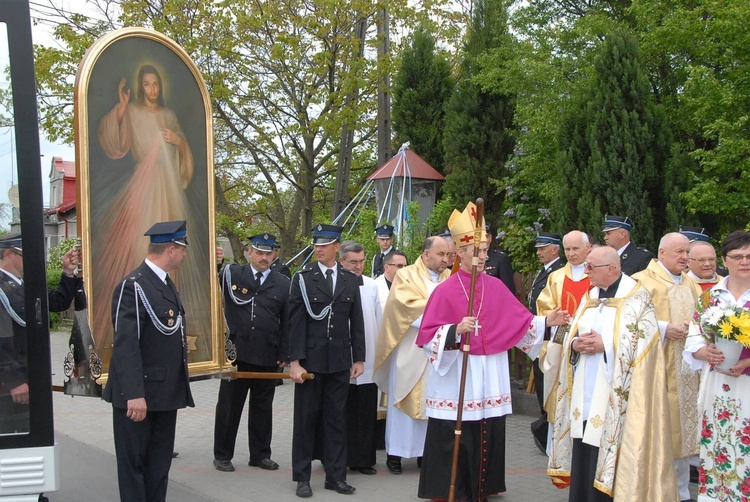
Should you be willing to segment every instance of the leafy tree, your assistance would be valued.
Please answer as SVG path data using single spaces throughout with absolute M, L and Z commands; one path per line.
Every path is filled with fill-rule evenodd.
M 691 153 L 700 166 L 693 179 L 695 185 L 684 195 L 688 209 L 695 213 L 709 215 L 716 223 L 714 228 L 720 236 L 735 230 L 746 228 L 750 219 L 750 36 L 747 29 L 750 18 L 746 3 L 741 1 L 715 2 L 704 0 L 690 12 L 692 19 L 698 20 L 695 36 L 701 43 L 694 42 L 693 53 L 697 56 L 688 68 L 689 74 L 682 98 L 686 113 L 700 133 L 702 140 Z
M 514 126 L 514 95 L 485 91 L 474 79 L 481 69 L 480 58 L 487 50 L 508 46 L 511 42 L 507 24 L 507 1 L 480 0 L 474 4 L 473 18 L 468 29 L 459 79 L 454 93 L 448 103 L 445 120 L 444 145 L 447 177 L 442 189 L 456 201 L 474 200 L 480 196 L 484 198 L 486 219 L 493 227 L 497 225 L 503 196 L 492 183 L 507 174 L 506 162 L 513 152 L 515 131 Z
M 103 33 L 124 26 L 147 26 L 162 32 L 180 43 L 198 64 L 213 100 L 215 134 L 216 199 L 218 212 L 227 217 L 219 221 L 238 255 L 241 235 L 253 232 L 255 221 L 270 225 L 286 250 L 294 249 L 299 229 L 306 235 L 317 208 L 329 202 L 343 126 L 353 131 L 352 170 L 371 165 L 375 127 L 374 95 L 380 71 L 387 71 L 389 62 L 355 57 L 360 52 L 360 41 L 352 27 L 363 18 L 370 21 L 381 5 L 361 0 L 344 3 L 332 0 L 262 2 L 203 2 L 195 0 L 96 0 L 89 3 L 101 11 L 101 21 L 60 11 L 61 21 L 53 32 L 61 47 L 36 47 L 42 127 L 51 139 L 73 142 L 72 113 L 73 77 L 86 49 Z M 422 13 L 402 0 L 388 4 L 393 26 L 400 29 L 407 20 L 429 16 L 444 3 L 431 4 Z M 365 54 L 376 45 L 373 23 L 368 22 Z M 356 94 L 357 100 L 345 99 Z
M 595 62 L 595 76 L 589 88 L 575 97 L 562 119 L 558 138 L 558 181 L 561 187 L 561 195 L 554 206 L 557 226 L 561 232 L 577 228 L 596 234 L 600 231 L 604 215 L 608 213 L 627 215 L 634 221 L 634 240 L 640 244 L 654 245 L 656 237 L 661 236 L 665 228 L 665 211 L 667 204 L 663 193 L 671 193 L 671 187 L 665 186 L 664 172 L 669 158 L 670 136 L 666 126 L 662 107 L 653 103 L 647 79 L 640 65 L 639 53 L 636 40 L 625 32 L 617 32 L 607 37 Z
M 62 258 L 65 254 L 77 244 L 77 239 L 62 239 L 58 244 L 58 245 L 49 249 L 48 254 L 47 265 L 48 269 L 61 270 L 63 269 Z
M 443 172 L 443 137 L 445 105 L 451 95 L 453 88 L 450 64 L 446 57 L 437 50 L 435 36 L 422 23 L 411 36 L 410 45 L 406 47 L 401 55 L 399 68 L 394 79 L 393 92 L 392 119 L 397 144 L 410 143 L 410 148 L 438 171 Z

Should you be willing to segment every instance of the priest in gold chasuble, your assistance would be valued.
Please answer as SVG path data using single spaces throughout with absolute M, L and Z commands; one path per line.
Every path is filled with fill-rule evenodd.
M 666 354 L 667 385 L 670 408 L 670 418 L 672 441 L 680 500 L 689 500 L 689 457 L 699 454 L 699 423 L 698 396 L 700 377 L 684 360 L 682 355 L 688 330 L 701 288 L 684 273 L 688 263 L 689 243 L 687 236 L 677 233 L 668 233 L 660 241 L 657 260 L 653 260 L 644 271 L 634 274 L 633 278 L 642 283 L 652 297 Z
M 640 284 L 621 272 L 617 251 L 608 247 L 592 249 L 586 261 L 587 272 L 593 288 L 585 295 L 568 332 L 562 342 L 562 360 L 558 375 L 559 383 L 551 397 L 555 402 L 554 414 L 549 415 L 552 424 L 548 473 L 556 485 L 562 488 L 570 486 L 569 497 L 570 502 L 591 501 L 677 501 L 677 491 L 668 427 L 663 427 L 669 420 L 664 355 L 656 317 L 649 294 Z

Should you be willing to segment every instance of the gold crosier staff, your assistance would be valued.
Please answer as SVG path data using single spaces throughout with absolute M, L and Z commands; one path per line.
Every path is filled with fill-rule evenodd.
M 462 366 L 459 395 L 459 399 L 454 436 L 454 445 L 451 472 L 449 495 L 448 502 L 454 502 L 455 498 L 455 489 L 457 474 L 459 455 L 465 390 L 467 373 L 468 359 L 470 348 L 470 339 L 469 337 L 470 331 L 462 335 L 460 350 L 463 351 Z M 473 316 L 474 292 L 478 273 L 479 253 L 479 246 L 482 240 L 483 224 L 484 202 L 482 198 L 476 199 L 476 225 L 474 233 L 474 248 L 472 262 L 470 290 L 468 301 L 468 311 L 467 316 Z

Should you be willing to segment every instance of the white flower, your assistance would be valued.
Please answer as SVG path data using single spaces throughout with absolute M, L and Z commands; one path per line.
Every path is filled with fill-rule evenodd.
M 711 306 L 704 311 L 701 316 L 701 324 L 705 326 L 717 326 L 721 319 L 726 315 L 724 309 L 720 306 Z

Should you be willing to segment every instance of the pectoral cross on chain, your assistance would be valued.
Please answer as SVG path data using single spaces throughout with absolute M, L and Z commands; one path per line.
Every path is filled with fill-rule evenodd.
M 601 313 L 603 309 L 607 304 L 609 300 L 609 298 L 602 298 L 604 299 L 599 299 L 599 305 L 598 309 L 600 313 Z
M 479 329 L 483 327 L 477 323 L 475 323 L 474 328 L 474 335 L 475 337 L 478 336 L 479 332 Z

